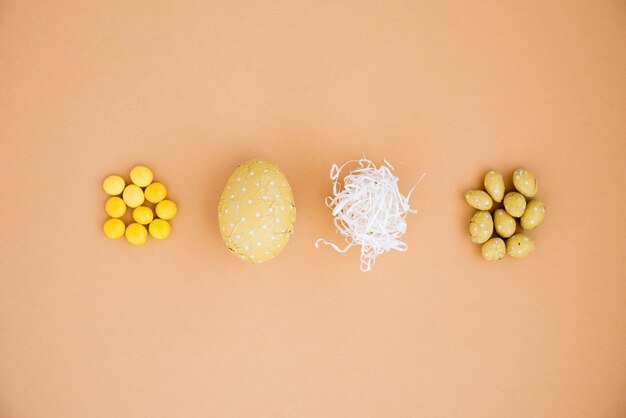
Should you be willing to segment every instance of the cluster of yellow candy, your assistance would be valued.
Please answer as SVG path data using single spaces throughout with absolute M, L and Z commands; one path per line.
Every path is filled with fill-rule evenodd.
M 170 225 L 168 221 L 174 217 L 177 211 L 177 206 L 173 201 L 165 199 L 167 192 L 166 186 L 159 182 L 153 182 L 153 172 L 145 166 L 134 166 L 130 172 L 131 183 L 127 185 L 125 180 L 121 176 L 113 175 L 106 178 L 103 183 L 103 189 L 110 196 L 105 205 L 105 211 L 111 217 L 103 224 L 103 229 L 106 236 L 114 240 L 125 234 L 127 241 L 134 245 L 141 245 L 145 243 L 149 234 L 156 239 L 164 239 L 170 234 Z M 127 226 L 121 218 L 127 212 L 127 207 L 132 209 L 132 217 L 134 221 Z M 155 219 L 153 211 L 146 202 L 152 203 L 157 216 Z

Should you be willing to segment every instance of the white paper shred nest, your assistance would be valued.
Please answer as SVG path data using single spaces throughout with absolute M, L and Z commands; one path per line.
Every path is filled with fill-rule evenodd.
M 393 175 L 393 167 L 387 160 L 379 168 L 370 160 L 364 157 L 358 160 L 351 160 L 339 167 L 334 163 L 329 175 L 333 183 L 333 195 L 326 198 L 326 205 L 331 208 L 335 226 L 348 244 L 342 249 L 335 244 L 320 238 L 315 243 L 316 248 L 322 243 L 330 246 L 340 253 L 344 253 L 353 246 L 361 246 L 360 269 L 364 272 L 370 271 L 379 255 L 390 250 L 407 251 L 407 244 L 399 240 L 407 231 L 406 215 L 418 212 L 410 207 L 409 200 L 413 191 L 424 175 L 420 179 L 405 197 L 398 189 L 398 177 Z M 351 171 L 341 180 L 340 178 L 342 171 L 347 165 L 357 163 L 358 167 Z

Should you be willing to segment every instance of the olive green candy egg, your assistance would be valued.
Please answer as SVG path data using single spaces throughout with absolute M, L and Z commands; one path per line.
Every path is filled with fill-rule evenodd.
M 506 247 L 504 242 L 500 237 L 495 237 L 490 239 L 482 245 L 482 250 L 481 248 L 483 258 L 488 261 L 493 262 L 497 261 L 504 257 L 506 251 Z
M 484 185 L 485 189 L 493 199 L 493 200 L 497 202 L 501 202 L 503 198 L 505 190 L 504 181 L 502 176 L 500 173 L 493 170 L 491 170 L 485 174 L 484 179 Z
M 508 192 L 504 198 L 504 206 L 506 210 L 511 216 L 516 217 L 521 217 L 526 209 L 526 201 L 523 195 L 519 193 L 515 192 Z
M 543 220 L 545 216 L 545 207 L 544 203 L 538 200 L 531 200 L 527 205 L 525 210 L 520 220 L 520 223 L 523 229 L 527 230 L 531 230 L 537 227 Z
M 520 193 L 526 197 L 531 198 L 535 196 L 537 192 L 538 188 L 536 178 L 532 173 L 527 170 L 523 169 L 516 169 L 513 174 L 513 182 L 514 186 Z
M 493 221 L 490 213 L 486 211 L 477 211 L 470 220 L 469 231 L 472 242 L 479 244 L 483 244 L 490 238 L 493 232 Z
M 484 191 L 480 190 L 470 190 L 465 193 L 465 199 L 469 205 L 477 209 L 482 210 L 490 210 L 493 204 L 492 198 Z
M 506 249 L 507 253 L 513 257 L 518 258 L 523 258 L 527 256 L 534 250 L 535 246 L 534 241 L 529 237 L 522 233 L 518 233 L 507 239 L 506 244 Z
M 496 233 L 502 237 L 507 238 L 511 236 L 515 233 L 516 229 L 516 223 L 514 218 L 510 215 L 503 209 L 497 209 L 494 213 L 494 224 Z
M 293 236 L 295 227 L 296 211 L 292 190 L 286 178 L 275 164 L 262 160 L 255 159 L 240 164 L 228 179 L 219 202 L 218 211 L 220 233 L 229 251 L 241 259 L 254 263 L 264 262 L 278 255 Z

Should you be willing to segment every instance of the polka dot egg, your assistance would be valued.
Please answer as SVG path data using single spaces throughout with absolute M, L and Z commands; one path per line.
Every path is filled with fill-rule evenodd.
M 284 248 L 294 234 L 296 217 L 296 210 L 292 190 L 286 178 L 275 164 L 262 160 L 255 159 L 243 163 L 238 166 L 227 181 L 218 206 L 218 222 L 221 235 L 230 252 L 242 259 L 254 263 L 264 262 L 278 255 Z

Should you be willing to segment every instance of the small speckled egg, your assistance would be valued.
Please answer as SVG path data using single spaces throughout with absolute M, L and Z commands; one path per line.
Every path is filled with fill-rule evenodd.
M 472 242 L 479 244 L 483 244 L 492 236 L 493 230 L 493 222 L 491 214 L 487 211 L 476 211 L 470 220 L 469 231 Z
M 527 230 L 531 230 L 537 227 L 543 220 L 545 216 L 545 207 L 544 203 L 538 200 L 531 200 L 527 205 L 525 210 L 520 220 L 520 223 L 523 229 Z
M 513 174 L 513 182 L 514 186 L 520 193 L 526 197 L 531 198 L 535 196 L 538 190 L 537 182 L 535 176 L 527 170 L 523 169 L 516 169 Z
M 505 190 L 504 180 L 501 174 L 493 170 L 489 170 L 485 175 L 484 180 L 484 185 L 485 189 L 493 199 L 493 200 L 497 202 L 501 202 L 503 198 Z
M 262 160 L 255 159 L 243 163 L 238 166 L 227 181 L 218 205 L 218 222 L 221 235 L 230 252 L 244 260 L 255 263 L 267 261 L 280 253 L 292 237 L 295 229 L 296 211 L 292 190 L 286 178 L 275 164 Z
M 493 202 L 492 198 L 485 191 L 479 190 L 470 190 L 465 193 L 465 199 L 469 205 L 477 209 L 482 210 L 488 210 L 492 208 Z
M 517 225 L 514 218 L 510 215 L 503 209 L 497 209 L 494 213 L 493 217 L 494 221 L 495 230 L 497 234 L 504 238 L 507 238 L 511 236 L 515 233 Z
M 506 248 L 505 243 L 500 237 L 495 237 L 490 239 L 482 245 L 482 250 L 481 248 L 483 258 L 488 261 L 493 262 L 497 261 L 504 257 L 506 253 Z
M 504 206 L 506 210 L 511 216 L 516 217 L 521 217 L 526 209 L 526 201 L 523 195 L 519 193 L 515 192 L 508 192 L 504 198 Z
M 535 246 L 534 241 L 529 237 L 522 233 L 518 233 L 507 239 L 506 244 L 506 249 L 507 253 L 513 257 L 518 258 L 523 258 L 527 256 L 534 250 Z

